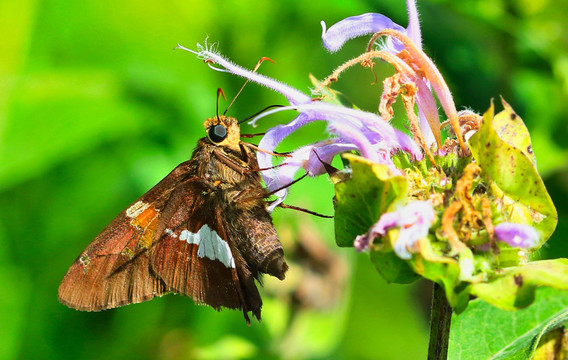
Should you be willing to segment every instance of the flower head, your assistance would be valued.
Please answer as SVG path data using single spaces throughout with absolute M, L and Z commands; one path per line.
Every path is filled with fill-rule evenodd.
M 382 14 L 365 14 L 344 19 L 326 30 L 325 23 L 322 22 L 323 29 L 322 40 L 326 48 L 331 51 L 337 51 L 349 39 L 366 34 L 375 33 L 369 43 L 366 53 L 346 63 L 322 83 L 326 85 L 333 81 L 336 81 L 340 73 L 350 66 L 359 63 L 364 66 L 373 67 L 372 58 L 379 58 L 394 65 L 398 72 L 392 77 L 385 80 L 380 110 L 383 117 L 387 120 L 393 115 L 390 107 L 398 95 L 402 96 L 407 112 L 413 135 L 430 159 L 433 160 L 429 149 L 435 142 L 439 150 L 442 146 L 437 105 L 432 93 L 433 88 L 448 117 L 463 151 L 467 152 L 459 127 L 459 117 L 450 92 L 440 73 L 432 62 L 422 51 L 420 29 L 415 0 L 407 0 L 407 6 L 409 17 L 409 26 L 405 29 Z M 385 36 L 387 40 L 386 45 L 380 46 L 378 50 L 372 50 L 377 39 Z M 414 113 L 414 104 L 418 105 L 418 118 Z
M 218 53 L 214 44 L 197 45 L 197 52 L 178 46 L 204 59 L 212 69 L 240 76 L 282 94 L 288 100 L 288 105 L 263 112 L 249 122 L 254 126 L 262 118 L 281 111 L 294 111 L 295 117 L 288 123 L 270 128 L 259 142 L 258 164 L 267 188 L 279 198 L 269 205 L 270 211 L 283 202 L 298 170 L 312 176 L 330 172 L 328 165 L 337 154 L 355 150 L 360 156 L 352 154 L 342 156 L 349 162 L 348 171 L 332 177 L 336 193 L 336 241 L 343 246 L 353 245 L 359 251 L 369 249 L 379 270 L 388 281 L 405 283 L 415 280 L 417 274 L 443 285 L 451 305 L 461 311 L 471 294 L 490 301 L 500 302 L 483 295 L 486 288 L 500 282 L 492 280 L 504 273 L 494 270 L 509 263 L 516 265 L 494 240 L 504 242 L 514 247 L 535 249 L 542 245 L 555 227 L 556 211 L 536 170 L 532 153 L 524 150 L 530 147 L 530 139 L 502 139 L 499 132 L 514 138 L 522 137 L 521 120 L 507 103 L 502 113 L 493 116 L 493 105 L 483 117 L 469 111 L 458 112 L 448 87 L 432 60 L 423 52 L 415 0 L 407 0 L 408 26 L 404 28 L 383 15 L 370 13 L 347 18 L 329 27 L 322 21 L 322 42 L 330 52 L 338 51 L 346 41 L 358 36 L 373 34 L 364 52 L 342 65 L 317 85 L 310 95 L 276 80 L 236 65 Z M 378 114 L 329 102 L 330 86 L 349 68 L 358 64 L 372 69 L 377 58 L 394 66 L 395 74 L 383 80 L 383 91 L 378 103 Z M 324 121 L 327 125 L 328 139 L 307 144 L 291 152 L 276 166 L 273 156 L 278 145 L 293 132 L 314 121 Z M 412 137 L 393 127 L 389 121 L 394 117 L 394 101 L 402 101 Z M 448 123 L 453 130 L 442 145 L 441 127 Z M 436 97 L 448 120 L 441 125 Z M 508 221 L 527 218 L 527 224 L 516 224 Z M 519 283 L 517 277 L 508 282 Z

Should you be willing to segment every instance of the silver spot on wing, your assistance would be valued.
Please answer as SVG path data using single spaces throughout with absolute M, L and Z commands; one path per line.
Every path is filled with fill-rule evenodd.
M 235 262 L 228 243 L 224 240 L 213 230 L 206 224 L 199 229 L 197 233 L 193 233 L 187 230 L 182 231 L 179 236 L 179 240 L 185 241 L 189 244 L 193 244 L 198 245 L 198 250 L 197 255 L 201 258 L 206 257 L 212 260 L 217 260 L 224 264 L 227 268 L 235 268 Z

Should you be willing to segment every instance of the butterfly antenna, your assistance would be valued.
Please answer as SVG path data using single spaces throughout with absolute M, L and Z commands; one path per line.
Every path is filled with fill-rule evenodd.
M 324 215 L 307 209 L 295 206 L 284 204 L 282 203 L 278 205 L 279 207 L 284 208 L 290 209 L 306 213 L 319 217 L 324 218 L 334 218 L 334 216 Z
M 268 106 L 254 114 L 246 118 L 245 118 L 238 122 L 238 124 L 240 124 L 255 117 L 268 110 L 272 108 L 280 107 L 284 107 L 284 105 L 280 105 L 274 104 L 276 105 L 272 105 Z
M 287 184 L 272 191 L 267 194 L 266 193 L 266 197 L 273 195 L 278 192 L 291 186 L 305 178 L 308 174 L 307 171 L 305 174 Z
M 216 116 L 219 121 L 219 99 L 221 95 L 226 102 L 226 98 L 224 93 L 222 89 L 223 88 L 218 88 L 217 91 L 217 97 L 216 112 Z
M 291 155 L 291 153 L 287 152 L 286 153 L 276 152 L 272 152 L 262 149 L 255 145 L 251 143 L 243 142 L 242 144 L 251 148 L 258 152 L 262 152 L 273 156 L 289 157 L 293 157 Z M 241 136 L 244 137 L 252 137 L 250 136 Z M 257 135 L 255 134 L 250 134 L 253 135 Z
M 296 210 L 302 212 L 303 212 L 316 216 L 324 218 L 333 218 L 333 216 L 324 215 L 307 209 L 295 206 L 280 203 L 278 206 L 282 208 L 286 208 Z M 300 181 L 305 178 L 308 174 L 307 171 L 305 174 L 294 180 L 286 185 L 274 190 L 267 194 L 267 196 L 273 195 L 279 191 L 289 187 Z
M 224 116 L 233 104 L 242 91 L 246 85 L 246 84 L 251 80 L 247 79 L 226 109 L 223 113 Z M 271 59 L 267 57 L 261 57 L 254 68 L 252 72 L 256 72 L 262 63 L 267 60 L 275 64 L 275 62 Z

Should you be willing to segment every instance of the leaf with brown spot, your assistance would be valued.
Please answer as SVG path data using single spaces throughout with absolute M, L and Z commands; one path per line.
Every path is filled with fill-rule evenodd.
M 492 104 L 484 116 L 478 132 L 470 138 L 469 143 L 470 149 L 475 159 L 482 169 L 482 175 L 486 177 L 492 185 L 489 190 L 495 201 L 503 201 L 503 212 L 501 221 L 506 221 L 530 224 L 541 234 L 537 248 L 548 239 L 555 229 L 557 222 L 557 211 L 536 168 L 533 154 L 526 151 L 530 143 L 530 137 L 520 117 L 516 116 L 514 122 L 514 127 L 511 123 L 512 108 L 503 100 L 505 110 L 494 116 L 494 108 Z

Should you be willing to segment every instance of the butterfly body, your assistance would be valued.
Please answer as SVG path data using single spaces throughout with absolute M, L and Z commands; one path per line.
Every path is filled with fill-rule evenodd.
M 221 116 L 206 120 L 204 125 L 210 136 L 200 139 L 190 160 L 179 165 L 159 183 L 125 210 L 105 228 L 75 261 L 65 276 L 59 289 L 60 302 L 77 310 L 96 311 L 144 301 L 171 292 L 187 295 L 197 303 L 209 305 L 216 309 L 223 307 L 242 310 L 247 321 L 249 311 L 259 319 L 262 302 L 255 283 L 264 272 L 282 279 L 287 269 L 282 248 L 266 207 L 267 192 L 261 184 L 255 152 L 240 140 L 238 123 L 234 118 Z

